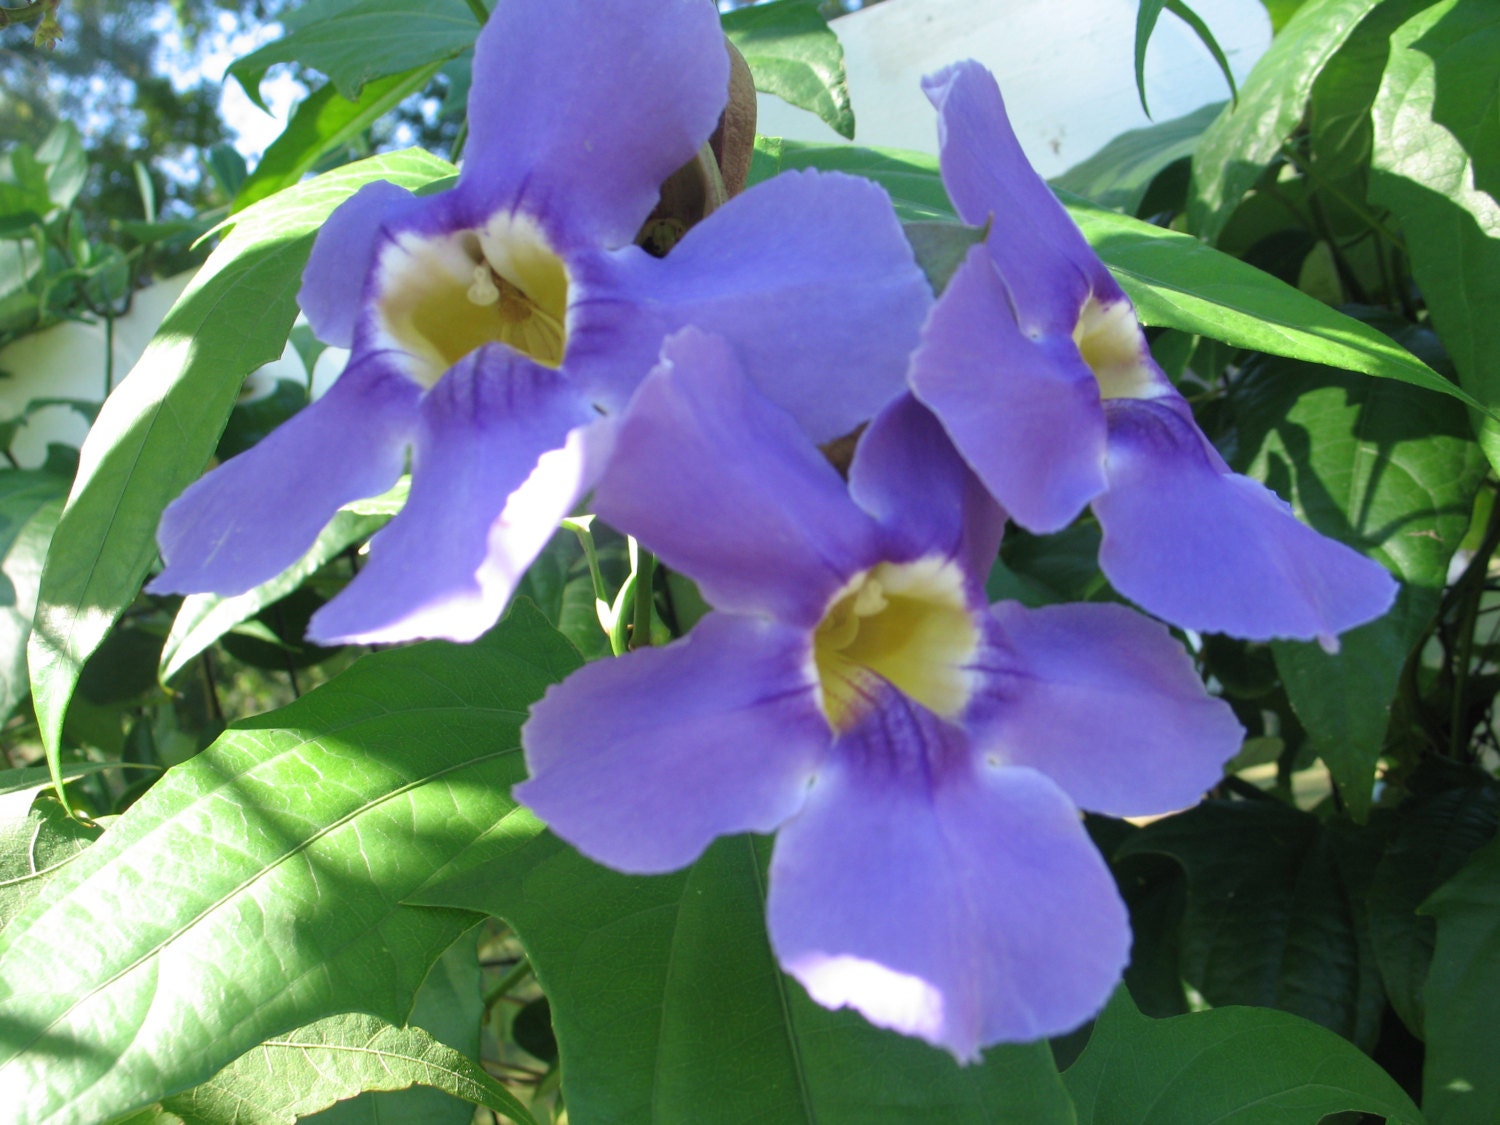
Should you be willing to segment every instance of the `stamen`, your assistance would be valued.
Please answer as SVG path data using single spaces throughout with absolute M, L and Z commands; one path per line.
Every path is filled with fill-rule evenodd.
M 473 270 L 473 280 L 466 294 L 469 301 L 478 306 L 488 306 L 496 303 L 502 297 L 501 290 L 495 286 L 490 266 L 487 261 L 476 265 Z

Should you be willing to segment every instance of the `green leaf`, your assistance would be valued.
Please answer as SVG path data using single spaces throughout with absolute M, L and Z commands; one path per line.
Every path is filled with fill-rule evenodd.
M 546 833 L 423 891 L 412 900 L 496 913 L 514 925 L 549 999 L 562 1058 L 563 1089 L 571 1118 L 582 1122 L 702 1121 L 708 1106 L 715 1121 L 910 1123 L 1072 1123 L 1071 1112 L 1045 1043 L 991 1048 L 982 1065 L 960 1067 L 943 1051 L 872 1026 L 851 1010 L 831 1012 L 817 1006 L 777 968 L 763 925 L 766 841 L 746 837 L 721 838 L 686 872 L 651 878 L 627 877 L 591 863 Z
M 842 145 L 822 145 L 775 138 L 757 137 L 756 163 L 752 168 L 751 182 L 757 182 L 785 170 L 812 168 L 864 176 L 880 184 L 890 194 L 898 216 L 904 221 L 953 220 L 957 217 L 942 183 L 937 158 L 921 152 Z
M 970 250 L 987 237 L 987 229 L 974 227 L 959 223 L 935 221 L 904 222 L 903 230 L 916 258 L 934 292 L 941 293 Z
M 0 473 L 0 557 L 0 649 L 0 722 L 4 722 L 30 692 L 27 658 L 27 647 L 47 551 L 62 510 L 68 486 L 66 478 L 44 471 L 24 472 Z
M 231 597 L 208 594 L 192 595 L 184 599 L 161 651 L 158 678 L 164 684 L 190 661 L 230 630 L 291 593 L 320 568 L 351 545 L 367 538 L 388 521 L 382 516 L 362 516 L 342 510 L 327 526 L 303 558 L 275 578 L 243 594 Z
M 40 894 L 65 866 L 100 836 L 103 829 L 77 821 L 52 795 L 35 797 L 36 789 L 47 784 L 44 777 L 37 786 L 8 796 L 0 813 L 0 932 L 31 902 Z M 21 816 L 10 815 L 12 802 L 22 805 Z
M 1478 851 L 1468 864 L 1421 907 L 1437 919 L 1436 945 L 1426 986 L 1426 1052 L 1423 1079 L 1423 1104 L 1432 1125 L 1489 1125 L 1500 1118 L 1500 1072 L 1494 1065 L 1496 1014 L 1494 999 L 1500 992 L 1500 839 Z
M 235 196 L 233 209 L 237 211 L 299 181 L 325 155 L 357 137 L 409 95 L 424 88 L 441 67 L 440 61 L 367 83 L 356 101 L 343 97 L 332 83 L 321 87 L 297 106 L 284 130 L 265 151 L 255 169 Z
M 1168 1122 L 1212 1122 L 1239 1125 L 1306 1125 L 1334 1112 L 1357 1111 L 1382 1115 L 1390 1122 L 1419 1125 L 1422 1115 L 1391 1077 L 1365 1054 L 1326 1030 L 1297 1017 L 1275 1010 L 1230 1007 L 1155 1020 L 1140 1015 L 1122 987 L 1096 1023 L 1084 1053 L 1062 1076 L 1076 1105 L 1078 1125 L 1157 1125 Z
M 1193 159 L 1193 183 L 1188 210 L 1189 228 L 1209 243 L 1215 240 L 1239 203 L 1301 121 L 1315 78 L 1353 29 L 1381 0 L 1306 0 L 1252 70 L 1240 92 L 1237 104 L 1226 109 L 1203 134 Z
M 368 181 L 385 178 L 414 190 L 452 173 L 451 166 L 422 152 L 406 151 L 355 163 L 279 194 L 236 216 L 235 226 L 175 304 L 132 373 L 109 398 L 85 441 L 77 479 L 48 554 L 28 656 L 39 729 L 54 769 L 62 723 L 83 664 L 136 593 L 156 555 L 155 532 L 161 512 L 200 472 L 213 450 L 245 375 L 280 355 L 296 312 L 295 295 L 314 234 L 336 205 Z
M 471 646 L 431 643 L 374 654 L 295 704 L 228 730 L 210 749 L 164 775 L 100 840 L 61 872 L 46 894 L 0 934 L 0 1001 L 6 1018 L 0 1044 L 0 1103 L 28 1122 L 100 1120 L 203 1082 L 236 1058 L 285 1029 L 354 1009 L 404 1025 L 416 990 L 437 957 L 477 920 L 472 912 L 405 905 L 409 895 L 476 840 L 517 817 L 508 787 L 524 775 L 518 733 L 528 706 L 579 662 L 576 653 L 533 609 L 521 602 L 498 628 Z
M 1483 783 L 1414 797 L 1398 808 L 1398 826 L 1375 872 L 1368 898 L 1372 942 L 1386 991 L 1393 1008 L 1416 1037 L 1425 1038 L 1425 987 L 1434 948 L 1437 925 L 1432 917 L 1416 913 L 1419 906 L 1466 863 L 1475 850 L 1495 836 L 1500 793 L 1487 778 Z
M 794 106 L 814 113 L 838 133 L 852 140 L 856 124 L 849 98 L 842 46 L 813 0 L 774 0 L 725 12 L 720 18 L 726 35 L 743 56 L 750 69 L 757 90 L 777 96 Z
M 1404 583 L 1397 605 L 1384 617 L 1343 635 L 1339 653 L 1330 655 L 1313 643 L 1278 642 L 1272 648 L 1291 703 L 1354 818 L 1363 820 L 1370 807 L 1376 762 L 1383 748 L 1392 703 L 1410 650 L 1425 634 L 1439 602 L 1452 556 L 1468 530 L 1475 494 L 1484 477 L 1484 462 L 1471 438 L 1466 413 L 1458 403 L 1394 381 L 1365 379 L 1309 364 L 1264 357 L 1246 363 L 1230 392 L 1238 432 L 1237 468 L 1264 482 L 1295 507 L 1298 516 L 1317 530 L 1377 559 Z M 1405 337 L 1421 348 L 1418 335 Z
M 88 161 L 79 132 L 71 122 L 64 120 L 55 126 L 36 151 L 37 159 L 48 166 L 46 176 L 48 193 L 52 203 L 63 208 L 71 206 L 86 181 L 88 173 Z
M 479 1065 L 417 1027 L 398 1028 L 372 1015 L 350 1014 L 330 1017 L 267 1040 L 200 1087 L 162 1100 L 162 1109 L 194 1125 L 287 1125 L 365 1091 L 406 1091 L 415 1086 L 426 1086 L 493 1110 L 523 1125 L 533 1125 L 533 1119 L 519 1101 Z M 396 1119 L 414 1125 L 414 1117 L 408 1114 Z M 319 1122 L 332 1122 L 332 1117 L 318 1117 Z
M 1400 221 L 1415 278 L 1465 389 L 1488 408 L 1500 404 L 1500 335 L 1493 330 L 1494 309 L 1500 306 L 1500 202 L 1475 182 L 1483 174 L 1495 189 L 1493 164 L 1493 153 L 1478 154 L 1494 141 L 1494 91 L 1500 79 L 1500 7 L 1444 0 L 1407 21 L 1392 38 L 1388 65 L 1372 111 L 1374 130 L 1370 190 L 1372 199 L 1390 209 Z M 1493 464 L 1500 464 L 1500 432 L 1492 421 L 1484 427 L 1485 448 Z M 1467 95 L 1470 101 L 1465 113 L 1454 105 Z
M 1134 66 L 1139 99 L 1144 113 L 1150 116 L 1145 87 L 1145 54 L 1163 6 L 1188 24 L 1214 58 L 1226 79 L 1232 94 L 1236 91 L 1235 80 L 1225 55 L 1205 22 L 1181 0 L 1140 0 L 1135 33 L 1135 49 Z
M 1166 855 L 1181 865 L 1188 879 L 1186 907 L 1181 926 L 1180 975 L 1212 1006 L 1247 1004 L 1277 1008 L 1308 1018 L 1368 1049 L 1375 1045 L 1385 1001 L 1362 905 L 1383 842 L 1379 826 L 1357 826 L 1338 819 L 1322 825 L 1315 817 L 1269 799 L 1264 801 L 1209 801 L 1183 813 L 1153 822 L 1127 838 L 1111 857 L 1117 861 L 1139 855 Z
M 1473 406 L 1474 400 L 1382 332 L 1333 309 L 1256 268 L 1212 249 L 1191 237 L 1070 200 L 1068 210 L 1135 304 L 1143 324 L 1173 328 L 1220 340 L 1240 347 L 1396 380 L 1451 395 Z
M 1191 156 L 1203 131 L 1219 114 L 1224 103 L 1213 103 L 1181 117 L 1118 135 L 1091 156 L 1050 181 L 1055 188 L 1080 196 L 1103 208 L 1135 214 L 1155 177 L 1170 164 Z
M 351 101 L 357 100 L 366 84 L 391 75 L 403 74 L 449 60 L 471 47 L 480 29 L 472 10 L 464 0 L 364 0 L 319 20 L 303 23 L 286 35 L 237 60 L 228 69 L 258 106 L 265 108 L 258 89 L 267 70 L 276 63 L 295 62 L 327 75 L 341 94 Z

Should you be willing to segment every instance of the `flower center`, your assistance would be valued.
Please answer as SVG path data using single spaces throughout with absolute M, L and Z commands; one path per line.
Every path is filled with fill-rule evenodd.
M 1123 299 L 1107 306 L 1091 295 L 1085 303 L 1073 332 L 1073 338 L 1081 356 L 1095 374 L 1103 399 L 1124 398 L 1154 398 L 1162 392 L 1146 358 L 1145 342 L 1131 304 Z
M 503 343 L 549 369 L 560 367 L 566 349 L 569 278 L 564 264 L 532 222 L 520 215 L 500 215 L 483 228 L 430 237 L 409 233 L 401 235 L 381 253 L 377 318 L 387 337 L 412 359 L 411 375 L 428 388 L 459 360 L 486 344 Z
M 971 676 L 967 666 L 978 646 L 979 633 L 965 602 L 962 573 L 951 560 L 927 557 L 909 564 L 882 563 L 858 575 L 835 595 L 816 630 L 813 648 L 825 716 L 836 734 L 850 729 L 877 701 L 884 682 L 943 718 L 954 718 L 963 710 L 971 694 Z

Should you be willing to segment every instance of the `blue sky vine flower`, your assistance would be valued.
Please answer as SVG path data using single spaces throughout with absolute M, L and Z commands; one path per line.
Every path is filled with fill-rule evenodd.
M 1120 605 L 985 606 L 983 587 L 1005 519 L 923 406 L 903 395 L 879 414 L 859 442 L 847 486 L 788 414 L 754 391 L 725 342 L 690 329 L 671 338 L 619 427 L 611 467 L 595 496 L 596 510 L 695 580 L 714 609 L 680 642 L 590 664 L 545 695 L 522 732 L 531 776 L 516 794 L 588 857 L 625 872 L 660 873 L 690 864 L 717 835 L 776 831 L 767 907 L 769 937 L 780 963 L 825 1007 L 854 1006 L 874 1023 L 925 1039 L 970 1062 L 985 1045 L 1064 1032 L 1098 1012 L 1120 977 L 1130 947 L 1127 913 L 1077 814 L 1079 806 L 1122 816 L 1163 812 L 1195 802 L 1239 746 L 1242 731 L 1226 704 L 1207 696 L 1188 656 L 1162 625 Z
M 413 480 L 408 504 L 372 542 L 368 564 L 312 621 L 308 636 L 323 641 L 470 640 L 494 623 L 524 569 L 596 477 L 611 423 L 600 418 L 619 409 L 656 360 L 663 336 L 691 323 L 728 337 L 757 383 L 821 442 L 853 429 L 898 392 L 930 295 L 883 190 L 860 178 L 808 172 L 779 177 L 737 197 L 695 226 L 663 260 L 632 244 L 666 177 L 700 151 L 726 102 L 729 64 L 715 9 L 701 0 L 501 0 L 476 42 L 467 157 L 453 189 L 421 199 L 389 183 L 370 184 L 340 206 L 317 237 L 298 298 L 318 338 L 353 351 L 333 390 L 258 445 L 195 483 L 166 512 L 158 537 L 167 569 L 150 586 L 155 592 L 242 592 L 276 575 L 300 556 L 340 505 L 391 488 L 409 461 Z
M 1337 634 L 1384 614 L 1395 596 L 1397 584 L 1379 564 L 1301 524 L 1285 503 L 1258 482 L 1232 472 L 1198 427 L 1188 404 L 1153 360 L 1131 303 L 1021 151 L 993 76 L 970 60 L 931 76 L 923 85 L 938 111 L 943 179 L 959 215 L 973 225 L 992 224 L 987 240 L 970 251 L 931 314 L 912 367 L 911 387 L 940 420 L 968 463 L 1019 524 L 1034 532 L 1058 531 L 1090 504 L 1103 530 L 1099 564 L 1117 590 L 1149 611 L 1180 627 L 1257 639 L 1315 639 L 1335 649 Z

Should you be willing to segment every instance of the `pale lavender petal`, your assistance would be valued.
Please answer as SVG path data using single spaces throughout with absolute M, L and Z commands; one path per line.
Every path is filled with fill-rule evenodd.
M 825 1007 L 854 1006 L 872 1022 L 944 1047 L 962 1062 L 976 1061 L 984 1045 L 1062 1034 L 1095 1014 L 1107 1000 L 1127 963 L 1129 923 L 1110 873 L 1085 832 L 1075 809 L 1051 781 L 1030 769 L 989 767 L 972 759 L 961 732 L 893 697 L 893 702 L 836 743 L 798 815 L 782 827 L 773 852 L 767 910 L 770 937 L 780 963 Z
M 1008 121 L 1001 93 L 992 75 L 980 64 L 966 59 L 924 79 L 923 88 L 939 113 L 940 159 L 944 185 L 963 220 L 979 227 L 992 222 L 988 248 L 1011 290 L 1017 317 L 1025 331 L 1070 332 L 1089 293 L 1108 304 L 1123 299 L 1123 293 L 1056 198 L 1027 160 Z
M 982 246 L 972 249 L 932 311 L 912 363 L 910 381 L 916 396 L 938 416 L 961 453 L 996 499 L 1020 525 L 1040 534 L 1055 531 L 1069 524 L 1105 486 L 1106 425 L 1097 382 L 1068 334 L 1034 338 L 1022 332 L 1013 318 L 1006 288 Z
M 714 129 L 728 96 L 728 59 L 715 8 L 698 0 L 508 0 L 495 6 L 476 44 L 469 107 L 470 138 L 457 189 L 477 222 L 497 210 L 518 210 L 537 217 L 550 235 L 570 245 L 628 245 L 655 204 L 661 182 L 695 155 Z
M 1244 732 L 1227 704 L 1208 695 L 1189 655 L 1164 626 L 1122 606 L 1099 603 L 1027 609 L 1014 602 L 994 606 L 990 636 L 980 658 L 984 685 L 966 718 L 977 748 L 995 764 L 1031 767 L 1049 776 L 1080 807 L 1116 816 L 1157 815 L 1193 804 L 1222 777 L 1222 764 L 1239 751 Z
M 830 735 L 817 703 L 807 634 L 764 619 L 710 613 L 680 642 L 586 665 L 538 702 L 521 734 L 532 779 L 516 787 L 515 796 L 539 814 L 558 835 L 601 864 L 632 873 L 663 873 L 690 864 L 716 836 L 742 832 L 772 832 L 803 805 L 811 777 L 827 751 Z
M 199 593 L 240 594 L 278 575 L 306 552 L 332 516 L 343 504 L 382 493 L 394 485 L 404 469 L 406 448 L 416 428 L 420 388 L 373 357 L 350 365 L 325 396 L 309 405 L 258 444 L 199 479 L 165 510 L 157 537 L 166 567 L 147 588 L 154 593 Z
M 903 560 L 938 554 L 956 558 L 977 589 L 981 588 L 997 555 L 1006 516 L 960 457 L 936 417 L 910 395 L 905 393 L 878 414 L 860 438 L 849 472 L 849 491 L 854 500 L 887 530 L 893 557 Z
M 1098 561 L 1118 592 L 1170 623 L 1201 632 L 1220 632 L 1253 640 L 1300 639 L 1336 646 L 1336 635 L 1384 614 L 1393 602 L 1398 585 L 1382 566 L 1299 522 L 1287 505 L 1257 481 L 1227 471 L 1194 424 L 1165 403 L 1125 400 L 1109 403 L 1109 490 L 1093 502 L 1104 534 Z
M 618 428 L 614 455 L 595 493 L 594 511 L 618 529 L 636 536 L 669 565 L 692 578 L 715 607 L 737 612 L 763 612 L 784 621 L 811 627 L 819 620 L 833 595 L 856 573 L 877 561 L 878 527 L 850 499 L 843 481 L 786 413 L 766 400 L 748 383 L 724 340 L 688 329 L 667 340 L 662 362 L 641 386 Z
M 383 180 L 366 185 L 336 208 L 318 232 L 303 277 L 297 299 L 317 339 L 334 347 L 351 348 L 357 324 L 364 312 L 367 280 L 374 264 L 384 222 L 408 215 L 420 204 L 410 191 Z
M 902 389 L 909 355 L 932 297 L 884 190 L 869 181 L 839 174 L 805 171 L 782 174 L 736 197 L 692 229 L 664 260 L 633 249 L 596 263 L 601 276 L 592 289 L 610 295 L 593 307 L 580 306 L 572 356 L 590 358 L 595 392 L 615 400 L 628 395 L 653 360 L 662 337 L 688 325 L 728 338 L 755 386 L 792 414 L 815 441 L 822 442 L 844 435 L 869 418 Z
M 498 619 L 523 572 L 590 484 L 596 468 L 588 445 L 588 425 L 598 417 L 558 373 L 531 363 L 500 346 L 486 346 L 462 360 L 424 397 L 412 458 L 412 487 L 406 506 L 371 542 L 368 562 L 349 586 L 311 618 L 308 637 L 321 642 L 389 642 L 435 637 L 467 642 L 484 632 Z

